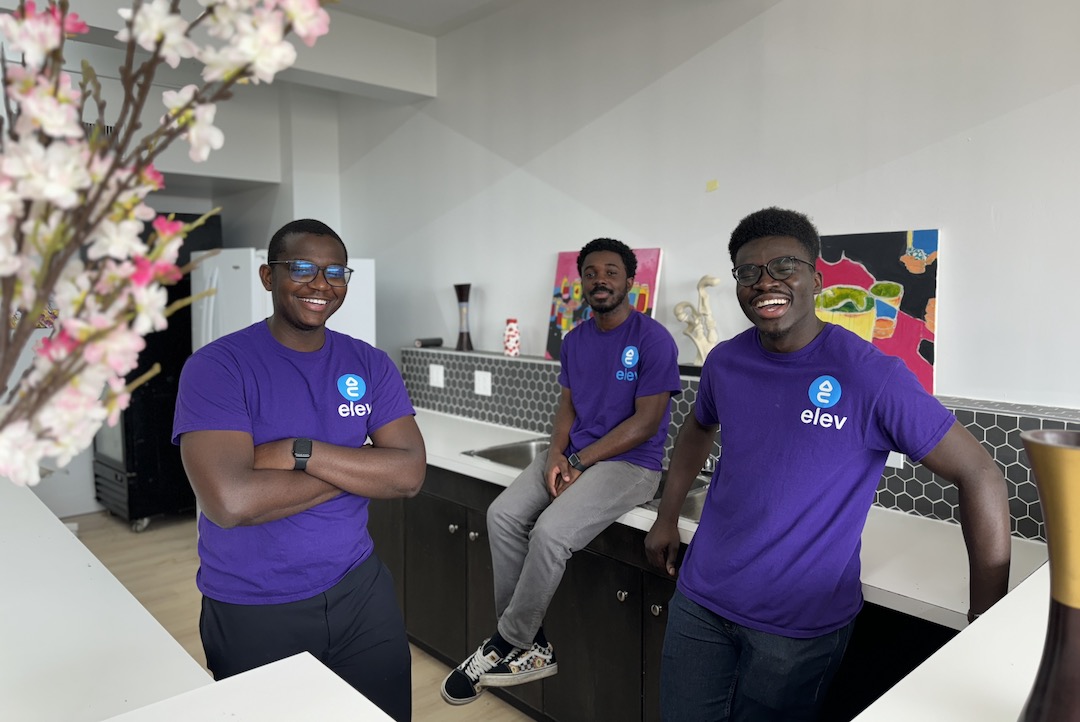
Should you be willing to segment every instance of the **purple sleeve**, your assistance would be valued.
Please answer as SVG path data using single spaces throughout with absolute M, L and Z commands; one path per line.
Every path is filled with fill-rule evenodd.
M 919 461 L 939 443 L 955 422 L 955 416 L 936 398 L 927 392 L 915 376 L 902 361 L 897 360 L 892 374 L 884 381 L 880 395 L 874 409 L 874 423 L 868 424 L 866 443 L 868 448 L 895 450 L 904 453 L 913 461 Z
M 175 409 L 172 442 L 178 445 L 180 435 L 189 431 L 212 430 L 241 431 L 253 434 L 251 415 L 244 397 L 244 380 L 237 365 L 229 363 L 229 356 L 213 346 L 207 346 L 187 359 L 181 372 Z

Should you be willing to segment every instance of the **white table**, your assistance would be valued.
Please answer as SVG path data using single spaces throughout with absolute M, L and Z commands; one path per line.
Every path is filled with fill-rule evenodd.
M 300 720 L 317 720 L 321 722 L 391 722 L 389 716 L 308 653 L 305 652 L 279 661 L 112 718 L 108 722 L 183 722 L 221 720 L 232 722 L 296 722 Z
M 29 489 L 15 486 L 0 477 L 0 648 L 0 719 L 24 722 L 95 722 L 183 692 L 212 684 L 211 677 Z

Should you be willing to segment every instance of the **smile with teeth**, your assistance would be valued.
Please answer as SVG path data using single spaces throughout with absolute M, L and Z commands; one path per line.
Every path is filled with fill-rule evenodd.
M 763 299 L 758 301 L 754 304 L 755 308 L 763 308 L 771 306 L 783 306 L 788 304 L 788 300 L 780 298 L 770 298 L 768 299 Z
M 325 305 L 329 302 L 325 299 L 311 298 L 301 298 L 300 300 L 304 302 L 319 305 Z

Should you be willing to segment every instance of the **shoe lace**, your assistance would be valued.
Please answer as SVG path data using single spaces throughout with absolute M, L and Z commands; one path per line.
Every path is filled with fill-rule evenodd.
M 483 644 L 470 658 L 463 671 L 473 681 L 477 680 L 483 673 L 495 666 L 484 654 Z

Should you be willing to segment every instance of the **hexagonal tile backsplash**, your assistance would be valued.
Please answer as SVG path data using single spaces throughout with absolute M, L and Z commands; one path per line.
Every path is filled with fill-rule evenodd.
M 497 354 L 409 348 L 402 350 L 402 373 L 414 406 L 549 435 L 560 392 L 557 361 L 523 358 L 508 358 Z M 1056 429 L 1080 430 L 1080 410 L 1004 403 L 939 396 L 941 400 L 987 449 L 1002 468 L 1008 484 L 1012 531 L 1015 536 L 1045 541 L 1043 519 L 1032 474 L 1020 438 L 1021 430 Z M 958 523 L 958 491 L 953 485 L 940 482 L 927 468 L 910 462 L 905 456 L 902 468 L 887 467 L 879 484 L 875 503 L 883 507 Z M 682 376 L 683 391 L 674 401 L 666 451 L 670 455 L 678 428 L 691 411 L 698 391 L 698 378 Z M 473 373 L 478 370 L 491 372 L 493 396 L 478 396 L 473 391 Z M 429 364 L 439 364 L 445 367 L 445 387 L 429 387 Z

